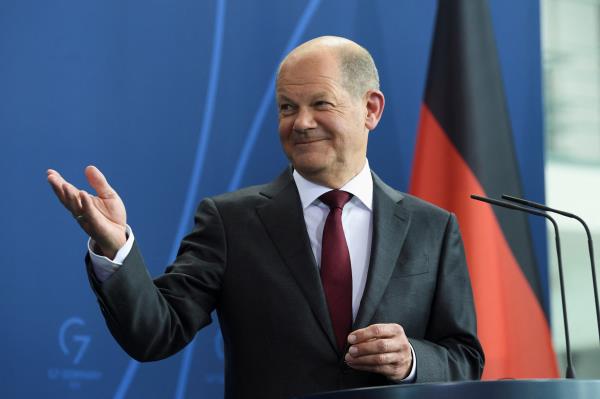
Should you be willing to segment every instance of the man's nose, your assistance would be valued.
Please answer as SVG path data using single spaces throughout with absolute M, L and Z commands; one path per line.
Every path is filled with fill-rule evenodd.
M 299 131 L 303 131 L 314 128 L 317 126 L 313 113 L 311 109 L 306 107 L 300 107 L 296 116 L 294 123 L 294 130 Z

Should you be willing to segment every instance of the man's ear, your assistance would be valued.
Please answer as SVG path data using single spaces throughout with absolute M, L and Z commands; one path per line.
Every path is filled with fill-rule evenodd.
M 378 124 L 381 118 L 384 109 L 385 101 L 384 95 L 381 91 L 377 90 L 371 90 L 366 93 L 366 106 L 367 112 L 365 120 L 365 127 L 370 131 L 374 130 Z

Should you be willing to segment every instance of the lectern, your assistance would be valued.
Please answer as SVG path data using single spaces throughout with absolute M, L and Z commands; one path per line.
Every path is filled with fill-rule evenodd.
M 549 380 L 513 380 L 481 381 L 411 384 L 392 386 L 355 389 L 309 395 L 298 399 L 600 399 L 600 380 L 547 379 Z

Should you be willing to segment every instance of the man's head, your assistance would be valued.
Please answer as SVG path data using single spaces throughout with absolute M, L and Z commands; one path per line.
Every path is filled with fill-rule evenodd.
M 283 149 L 297 171 L 309 180 L 334 188 L 339 188 L 358 173 L 364 165 L 369 131 L 373 130 L 379 122 L 384 106 L 384 97 L 380 90 L 377 70 L 369 53 L 356 43 L 344 38 L 327 36 L 311 40 L 294 49 L 282 62 L 278 71 L 276 97 L 279 110 L 279 131 Z

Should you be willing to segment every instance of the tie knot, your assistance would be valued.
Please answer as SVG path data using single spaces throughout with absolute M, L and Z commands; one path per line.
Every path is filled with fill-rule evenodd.
M 341 191 L 336 189 L 325 193 L 319 197 L 320 200 L 332 209 L 336 208 L 343 209 L 344 205 L 352 198 L 352 194 L 348 193 L 349 192 Z

